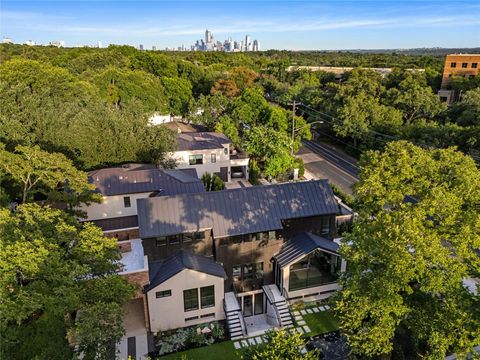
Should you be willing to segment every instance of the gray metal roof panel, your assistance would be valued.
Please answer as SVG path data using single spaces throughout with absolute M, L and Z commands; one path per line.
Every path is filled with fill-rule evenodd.
M 265 186 L 260 186 L 211 192 L 158 197 L 138 200 L 137 204 L 139 220 L 140 236 L 144 238 L 160 236 L 202 229 L 212 228 L 216 238 L 283 228 L 280 220 L 302 217 L 331 214 L 337 214 L 339 210 L 338 205 L 326 180 L 313 181 L 289 183 Z
M 149 275 L 150 283 L 144 290 L 148 291 L 160 284 L 164 282 L 183 270 L 188 269 L 227 279 L 226 274 L 222 265 L 216 262 L 211 258 L 198 254 L 182 250 L 180 250 L 167 258 L 159 261 L 151 262 L 149 265 Z
M 306 232 L 302 232 L 284 244 L 282 248 L 278 254 L 274 256 L 280 267 L 284 267 L 292 262 L 301 258 L 316 249 L 319 249 L 331 252 L 338 255 L 339 246 L 337 243 L 314 234 Z
M 89 174 L 89 181 L 94 184 L 99 192 L 106 196 L 110 196 L 146 192 L 153 192 L 158 191 L 160 195 L 173 195 L 185 193 L 205 192 L 202 181 L 196 177 L 196 172 L 180 170 L 163 170 L 155 168 L 131 167 L 115 167 L 113 168 L 107 168 L 94 171 Z
M 231 140 L 222 133 L 210 132 L 196 132 L 194 133 L 181 133 L 177 135 L 177 150 L 181 151 L 194 150 L 217 149 L 222 149 L 224 144 L 230 144 Z

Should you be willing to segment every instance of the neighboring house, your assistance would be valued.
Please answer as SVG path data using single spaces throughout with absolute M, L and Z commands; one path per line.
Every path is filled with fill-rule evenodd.
M 88 206 L 82 206 L 81 210 L 85 211 L 88 217 L 84 220 L 92 221 L 111 236 L 115 236 L 120 240 L 126 240 L 130 238 L 138 238 L 137 199 L 159 196 L 189 193 L 205 192 L 203 184 L 198 178 L 194 169 L 172 170 L 162 170 L 147 164 L 127 164 L 119 167 L 106 168 L 90 172 L 88 180 L 96 186 L 96 190 L 103 195 L 102 203 L 94 203 Z
M 185 132 L 177 135 L 177 149 L 173 152 L 169 153 L 168 158 L 175 159 L 178 169 L 192 168 L 196 170 L 199 178 L 206 172 L 219 175 L 225 182 L 229 182 L 234 178 L 244 178 L 248 180 L 248 166 L 249 160 L 246 155 L 237 153 L 232 146 L 231 140 L 222 133 L 208 132 Z

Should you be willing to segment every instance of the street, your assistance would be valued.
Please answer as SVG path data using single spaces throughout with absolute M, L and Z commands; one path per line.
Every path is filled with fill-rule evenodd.
M 316 179 L 327 179 L 348 194 L 352 194 L 352 185 L 358 181 L 358 170 L 355 159 L 329 146 L 328 147 L 323 144 L 312 141 L 304 141 L 304 146 L 301 147 L 297 155 L 303 159 L 305 166 L 305 177 Z

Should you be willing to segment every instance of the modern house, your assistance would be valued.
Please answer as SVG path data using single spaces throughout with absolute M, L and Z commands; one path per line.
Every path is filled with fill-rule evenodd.
M 163 171 L 157 169 L 131 166 L 126 169 L 99 171 L 91 174 L 92 180 L 108 201 L 92 205 L 93 209 L 86 209 L 91 219 L 103 228 L 107 236 L 117 236 L 122 254 L 122 276 L 139 285 L 138 296 L 127 305 L 124 323 L 127 333 L 117 347 L 124 358 L 130 355 L 142 359 L 151 347 L 151 334 L 213 321 L 225 321 L 230 337 L 234 339 L 260 334 L 268 328 L 293 326 L 288 304 L 298 300 L 310 300 L 326 298 L 340 288 L 337 279 L 346 266 L 338 254 L 337 223 L 348 221 L 349 213 L 336 199 L 327 181 L 322 180 L 249 187 L 212 192 L 206 192 L 190 170 Z M 128 210 L 121 206 L 126 196 L 131 196 Z M 133 198 L 136 202 L 134 211 L 130 210 Z M 120 197 L 120 200 L 110 201 L 109 197 Z M 132 194 L 143 194 L 134 198 Z
M 221 191 L 146 198 L 138 200 L 139 235 L 143 243 L 144 252 L 150 263 L 150 283 L 144 290 L 147 299 L 149 330 L 154 333 L 174 328 L 193 325 L 209 321 L 226 319 L 231 338 L 239 338 L 263 328 L 292 325 L 292 321 L 287 302 L 302 299 L 314 300 L 327 297 L 340 288 L 337 281 L 340 272 L 345 270 L 345 265 L 338 253 L 339 244 L 334 241 L 337 215 L 344 216 L 327 181 L 321 180 L 225 190 Z M 248 318 L 255 318 L 251 327 Z
M 176 167 L 179 169 L 195 169 L 200 178 L 206 172 L 219 175 L 225 182 L 229 182 L 234 178 L 243 178 L 248 180 L 248 168 L 249 158 L 244 154 L 238 153 L 232 146 L 231 140 L 222 133 L 208 132 L 186 132 L 177 134 L 177 147 L 175 151 L 168 154 L 169 158 L 176 161 Z
M 89 181 L 96 186 L 96 190 L 102 195 L 102 202 L 79 208 L 87 213 L 86 220 L 91 221 L 103 229 L 105 233 L 116 237 L 120 240 L 127 240 L 131 238 L 138 238 L 137 200 L 150 197 L 188 193 L 197 193 L 205 191 L 203 184 L 198 178 L 194 169 L 170 170 L 162 170 L 148 164 L 126 164 L 119 167 L 106 168 L 89 172 Z

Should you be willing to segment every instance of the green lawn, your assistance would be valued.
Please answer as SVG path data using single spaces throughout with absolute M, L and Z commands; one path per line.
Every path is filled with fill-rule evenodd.
M 236 359 L 240 359 L 240 352 L 234 349 L 233 342 L 231 341 L 225 341 L 220 343 L 219 343 L 208 346 L 201 347 L 171 354 L 157 358 L 160 360 L 178 360 L 182 359 L 193 360 L 213 360 Z M 187 356 L 183 358 L 182 356 Z
M 338 325 L 337 321 L 331 311 L 323 311 L 318 313 L 308 314 L 302 315 L 304 319 L 311 331 L 308 335 L 313 336 L 338 330 Z

